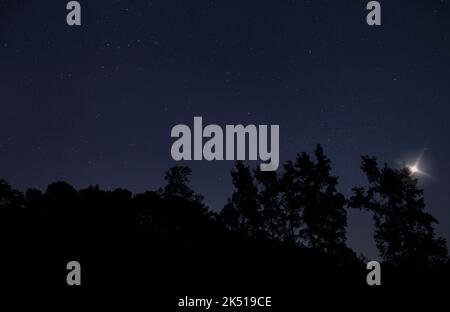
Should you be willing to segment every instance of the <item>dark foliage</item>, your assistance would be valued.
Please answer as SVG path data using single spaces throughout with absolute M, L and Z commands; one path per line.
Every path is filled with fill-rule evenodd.
M 287 162 L 282 173 L 254 170 L 239 161 L 231 172 L 234 191 L 221 213 L 211 212 L 205 205 L 201 196 L 189 187 L 190 167 L 172 167 L 166 174 L 166 186 L 159 190 L 135 194 L 123 189 L 106 191 L 94 186 L 79 190 L 64 182 L 52 183 L 44 192 L 30 189 L 23 194 L 11 188 L 5 181 L 0 180 L 0 217 L 2 236 L 6 241 L 3 260 L 7 262 L 14 280 L 26 279 L 38 265 L 44 273 L 36 277 L 52 285 L 66 285 L 59 278 L 69 260 L 80 259 L 88 269 L 88 285 L 105 287 L 106 280 L 123 284 L 146 285 L 148 276 L 162 289 L 195 289 L 203 291 L 213 285 L 218 289 L 229 289 L 225 285 L 233 285 L 233 289 L 278 290 L 293 291 L 289 281 L 298 281 L 309 289 L 323 289 L 325 284 L 336 290 L 344 285 L 365 288 L 365 262 L 346 246 L 347 200 L 337 189 L 338 179 L 332 175 L 330 161 L 324 154 L 322 147 L 318 145 L 313 159 L 306 153 L 299 154 L 293 162 Z M 445 279 L 448 275 L 447 253 L 444 240 L 435 237 L 432 225 L 436 220 L 425 212 L 422 191 L 417 189 L 415 180 L 407 170 L 379 169 L 374 159 L 364 157 L 362 168 L 369 180 L 368 189 L 356 188 L 350 203 L 352 207 L 365 207 L 375 214 L 375 239 L 390 273 L 386 280 L 392 285 L 405 282 L 403 269 L 413 264 L 425 271 L 414 274 L 414 282 L 419 274 L 425 280 Z M 22 275 L 13 268 L 21 267 Z M 28 265 L 31 258 L 34 266 Z
M 361 168 L 366 173 L 369 185 L 366 189 L 359 187 L 354 189 L 354 195 L 351 199 L 351 206 L 358 208 L 364 207 L 374 213 L 375 239 L 380 254 L 386 262 L 398 267 L 426 267 L 448 262 L 446 242 L 443 238 L 436 237 L 432 225 L 438 221 L 424 210 L 425 204 L 422 190 L 417 188 L 417 180 L 407 168 L 398 170 L 390 168 L 386 165 L 380 169 L 378 165 L 376 159 L 365 156 L 362 160 Z

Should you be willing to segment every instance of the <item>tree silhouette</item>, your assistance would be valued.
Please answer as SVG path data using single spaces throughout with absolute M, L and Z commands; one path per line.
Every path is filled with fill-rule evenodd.
M 261 210 L 257 199 L 258 191 L 251 171 L 249 167 L 244 165 L 241 161 L 237 161 L 231 173 L 232 177 L 232 183 L 235 189 L 231 198 L 225 206 L 221 214 L 224 221 L 229 228 L 235 231 L 248 234 L 251 237 L 259 236 L 262 232 L 262 219 Z
M 259 187 L 259 191 L 257 197 L 259 207 L 261 207 L 261 216 L 263 224 L 263 230 L 271 240 L 283 240 L 286 235 L 286 219 L 282 208 L 281 193 L 281 181 L 276 171 L 261 171 L 258 166 L 254 173 L 254 174 Z
M 422 190 L 417 188 L 417 179 L 408 168 L 395 170 L 386 165 L 382 168 L 379 167 L 375 158 L 364 156 L 362 160 L 361 169 L 365 172 L 369 185 L 366 189 L 362 187 L 354 187 L 354 195 L 351 199 L 351 207 L 366 208 L 374 213 L 375 239 L 378 250 L 385 261 L 395 266 L 412 267 L 425 267 L 429 265 L 447 261 L 447 254 L 446 241 L 442 238 L 436 236 L 432 225 L 438 222 L 434 217 L 424 211 L 425 204 Z
M 0 179 L 0 229 L 4 230 L 10 234 L 14 233 L 16 235 L 26 227 L 28 222 L 27 221 L 29 218 L 28 210 L 26 209 L 24 197 L 22 193 L 18 191 L 13 189 L 6 181 Z
M 336 187 L 338 183 L 337 178 L 331 175 L 331 170 L 330 161 L 324 154 L 323 148 L 319 144 L 314 152 L 316 161 L 313 161 L 307 153 L 298 154 L 295 163 L 289 161 L 285 166 L 285 173 L 283 177 L 285 202 L 288 219 L 290 226 L 290 235 L 296 236 L 295 241 L 308 246 L 322 250 L 326 252 L 336 252 L 341 249 L 345 245 L 346 235 L 347 216 L 345 207 L 346 201 L 345 197 L 337 191 Z
M 24 198 L 22 193 L 11 188 L 11 186 L 5 181 L 1 179 L 0 180 L 0 209 L 1 211 L 5 211 L 7 209 L 14 209 L 23 208 L 24 206 Z
M 294 245 L 302 246 L 302 229 L 303 225 L 302 210 L 302 203 L 301 182 L 297 179 L 298 171 L 293 162 L 288 160 L 284 166 L 284 172 L 281 179 L 282 187 L 282 203 L 284 211 L 286 230 L 285 242 L 286 241 Z M 303 157 L 307 158 L 307 155 L 299 156 L 298 154 L 296 158 Z
M 168 182 L 161 193 L 163 201 L 161 202 L 155 198 L 155 194 L 147 194 L 148 198 L 153 198 L 153 202 L 159 202 L 159 206 L 154 210 L 151 216 L 151 226 L 152 230 L 159 238 L 171 244 L 186 245 L 194 245 L 209 239 L 208 235 L 204 235 L 207 231 L 208 225 L 211 221 L 212 215 L 203 203 L 203 196 L 194 192 L 189 185 L 190 180 L 190 176 L 192 172 L 190 168 L 186 166 L 176 166 L 171 168 L 166 172 L 165 179 Z M 144 215 L 140 215 L 141 220 Z
M 193 190 L 188 186 L 192 172 L 191 168 L 184 166 L 173 166 L 166 172 L 165 179 L 167 183 L 162 192 L 163 197 L 167 199 L 171 199 L 175 197 L 181 197 L 185 199 L 190 200 L 202 201 L 202 196 L 198 194 L 195 194 Z
M 66 182 L 51 183 L 45 191 L 27 190 L 24 195 L 0 179 L 0 229 L 13 247 L 3 254 L 14 259 L 4 271 L 23 272 L 27 279 L 35 272 L 26 271 L 28 267 L 43 267 L 54 272 L 54 281 L 60 279 L 60 269 L 71 259 L 80 257 L 97 285 L 103 285 L 119 267 L 124 267 L 126 273 L 120 276 L 124 285 L 131 285 L 129 278 L 141 278 L 150 276 L 158 287 L 164 283 L 171 289 L 184 281 L 189 288 L 193 279 L 202 279 L 202 284 L 220 286 L 225 279 L 233 283 L 249 281 L 248 285 L 255 286 L 291 289 L 283 277 L 288 276 L 294 280 L 302 280 L 306 288 L 313 284 L 321 286 L 331 281 L 364 284 L 365 268 L 364 260 L 356 257 L 353 251 L 346 246 L 346 199 L 337 189 L 338 179 L 332 175 L 330 161 L 319 144 L 311 158 L 307 153 L 298 154 L 295 160 L 286 162 L 282 172 L 263 172 L 258 169 L 254 170 L 238 161 L 231 171 L 233 192 L 226 205 L 220 213 L 212 213 L 189 185 L 190 167 L 172 167 L 165 174 L 167 184 L 159 190 L 135 194 L 125 189 L 103 190 L 97 185 L 78 190 Z M 396 265 L 387 267 L 393 270 L 396 280 L 403 284 L 401 268 L 414 266 L 427 269 L 414 271 L 414 278 L 422 271 L 421 280 L 447 279 L 448 267 L 432 265 L 446 260 L 445 240 L 435 237 L 432 225 L 437 221 L 424 211 L 423 192 L 417 189 L 417 181 L 408 170 L 379 169 L 375 159 L 364 157 L 362 167 L 369 180 L 368 188 L 356 188 L 349 206 L 368 209 L 374 213 L 376 243 L 385 260 Z M 39 280 L 49 280 L 44 273 Z M 34 266 L 28 265 L 31 258 Z M 23 261 L 17 266 L 17 259 Z M 13 266 L 20 268 L 12 271 Z

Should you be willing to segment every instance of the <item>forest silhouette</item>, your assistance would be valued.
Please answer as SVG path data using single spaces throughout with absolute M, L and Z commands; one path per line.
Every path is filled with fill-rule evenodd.
M 332 175 L 331 162 L 319 144 L 313 154 L 299 153 L 293 161 L 287 161 L 279 172 L 264 172 L 237 161 L 231 172 L 233 192 L 222 210 L 218 212 L 210 211 L 203 201 L 203 197 L 189 187 L 191 168 L 184 166 L 171 167 L 165 175 L 166 185 L 158 190 L 135 194 L 125 189 L 106 191 L 94 186 L 79 190 L 64 182 L 52 183 L 44 192 L 33 189 L 22 192 L 12 189 L 6 181 L 0 179 L 0 224 L 3 238 L 7 241 L 3 258 L 8 263 L 6 268 L 16 281 L 28 280 L 30 275 L 51 287 L 64 286 L 65 264 L 71 260 L 80 261 L 85 269 L 84 287 L 113 287 L 110 285 L 157 285 L 158 289 L 170 291 L 217 291 L 233 285 L 233 290 L 242 289 L 292 291 L 300 287 L 322 287 L 339 288 L 345 286 L 366 289 L 367 259 L 346 246 L 348 209 L 365 209 L 373 214 L 374 238 L 382 261 L 383 287 L 394 287 L 410 285 L 437 285 L 447 283 L 449 276 L 449 262 L 446 241 L 435 234 L 433 226 L 438 221 L 426 211 L 423 191 L 417 187 L 417 178 L 406 168 L 396 169 L 378 164 L 375 158 L 363 156 L 360 167 L 367 177 L 366 186 L 355 186 L 351 196 L 347 197 L 337 190 L 338 178 Z

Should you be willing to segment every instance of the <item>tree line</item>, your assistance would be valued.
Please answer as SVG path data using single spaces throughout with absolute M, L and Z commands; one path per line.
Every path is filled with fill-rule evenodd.
M 76 190 L 66 182 L 57 182 L 49 185 L 45 191 L 30 189 L 24 192 L 14 190 L 5 180 L 0 180 L 0 227 L 11 235 L 60 235 L 74 241 L 80 238 L 87 240 L 97 237 L 145 237 L 145 242 L 153 246 L 199 247 L 218 248 L 241 246 L 253 242 L 266 246 L 276 245 L 301 250 L 311 250 L 348 262 L 362 260 L 346 245 L 347 231 L 347 213 L 349 209 L 363 209 L 372 213 L 376 246 L 384 262 L 396 267 L 432 267 L 449 264 L 446 240 L 436 235 L 433 227 L 438 221 L 426 211 L 423 190 L 419 189 L 416 178 L 408 168 L 393 169 L 387 165 L 380 166 L 375 158 L 366 156 L 361 158 L 361 168 L 367 178 L 367 185 L 354 187 L 351 196 L 346 196 L 337 190 L 338 178 L 332 175 L 331 161 L 325 154 L 322 147 L 318 144 L 313 155 L 299 153 L 294 160 L 286 162 L 280 172 L 255 170 L 238 160 L 231 172 L 234 190 L 221 212 L 213 212 L 204 204 L 202 196 L 189 187 L 191 168 L 184 166 L 171 167 L 165 175 L 166 185 L 158 190 L 134 194 L 124 189 L 109 191 L 102 190 L 97 186 Z

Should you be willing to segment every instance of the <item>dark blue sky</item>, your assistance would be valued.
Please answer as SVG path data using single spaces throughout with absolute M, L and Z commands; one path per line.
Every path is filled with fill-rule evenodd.
M 333 172 L 340 177 L 339 189 L 348 195 L 353 186 L 363 184 L 365 180 L 359 168 L 359 156 L 368 154 L 398 167 L 402 161 L 412 161 L 426 148 L 422 164 L 431 177 L 420 177 L 420 184 L 425 190 L 427 209 L 441 222 L 437 232 L 450 240 L 450 148 L 449 144 L 450 2 L 445 0 L 382 1 L 382 27 L 369 27 L 366 23 L 366 1 L 302 1 L 298 0 L 194 1 L 105 1 L 82 0 L 82 27 L 66 26 L 66 1 L 0 0 L 0 176 L 19 189 L 42 188 L 57 180 L 66 180 L 78 188 L 98 183 L 103 188 L 125 187 L 136 192 L 161 187 L 165 170 L 176 163 L 170 157 L 170 128 L 179 123 L 192 124 L 194 115 L 203 116 L 204 124 L 280 124 L 280 155 L 282 160 L 292 159 L 298 151 L 311 152 L 317 143 L 322 144 L 333 163 Z M 231 192 L 230 162 L 202 162 L 184 162 L 193 168 L 193 188 L 204 195 L 206 203 L 213 209 L 220 210 Z M 351 247 L 372 257 L 376 254 L 372 237 L 372 224 L 370 215 L 356 211 L 350 213 L 349 240 Z

